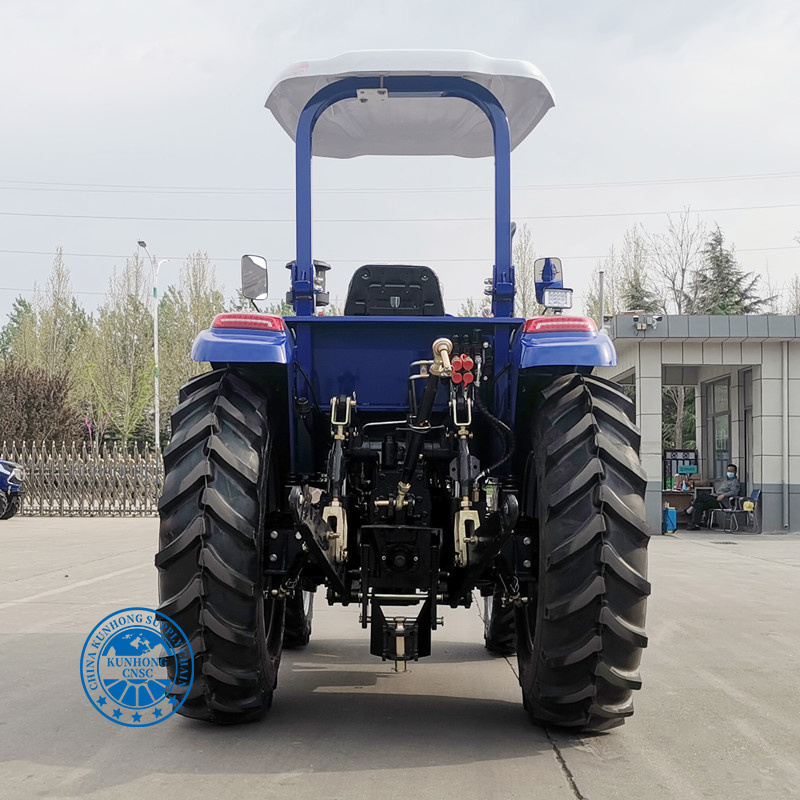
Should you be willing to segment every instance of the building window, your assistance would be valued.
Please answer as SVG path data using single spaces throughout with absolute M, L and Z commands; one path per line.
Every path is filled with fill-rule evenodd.
M 710 477 L 719 478 L 724 476 L 727 466 L 731 460 L 731 424 L 730 401 L 730 378 L 726 378 L 707 384 L 707 414 L 709 437 L 709 465 L 713 471 Z

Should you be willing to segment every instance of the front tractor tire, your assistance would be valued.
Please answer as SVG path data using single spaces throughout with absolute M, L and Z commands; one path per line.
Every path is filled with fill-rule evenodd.
M 298 587 L 293 594 L 286 598 L 285 621 L 283 640 L 283 648 L 292 649 L 307 646 L 310 640 L 312 628 L 314 593 L 309 591 L 303 590 Z
M 516 651 L 515 606 L 510 603 L 504 604 L 504 593 L 502 585 L 496 586 L 492 593 L 485 598 L 484 613 L 484 636 L 485 646 L 488 651 L 499 656 L 513 655 Z
M 261 717 L 271 705 L 282 651 L 285 601 L 265 597 L 264 542 L 268 481 L 272 452 L 272 435 L 264 393 L 226 367 L 196 377 L 181 390 L 181 402 L 172 415 L 173 438 L 164 455 L 165 475 L 164 490 L 160 505 L 160 549 L 155 559 L 159 572 L 160 611 L 173 619 L 189 638 L 195 658 L 195 680 L 178 714 L 222 724 L 242 723 Z
M 0 520 L 6 520 L 12 518 L 19 510 L 21 506 L 21 499 L 19 495 L 12 495 L 8 500 L 6 505 L 0 516 Z
M 517 651 L 524 704 L 534 722 L 596 732 L 620 725 L 633 712 L 632 691 L 641 687 L 639 669 L 641 650 L 648 643 L 643 629 L 650 586 L 646 578 L 648 534 L 644 499 L 646 477 L 639 463 L 640 436 L 634 422 L 634 406 L 615 384 L 598 377 L 573 374 L 560 378 L 542 392 L 543 400 L 533 431 L 536 503 L 539 526 L 538 582 L 528 585 L 529 602 L 517 610 Z

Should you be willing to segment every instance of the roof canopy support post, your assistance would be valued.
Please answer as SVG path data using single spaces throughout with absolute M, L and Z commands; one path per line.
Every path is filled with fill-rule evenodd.
M 311 177 L 312 143 L 314 126 L 325 110 L 339 101 L 357 97 L 357 89 L 386 88 L 390 97 L 457 97 L 471 102 L 484 111 L 492 126 L 495 164 L 495 260 L 493 272 L 492 311 L 495 317 L 509 317 L 513 315 L 515 284 L 511 255 L 510 162 L 511 138 L 506 114 L 497 98 L 487 89 L 472 81 L 457 76 L 400 76 L 345 78 L 325 86 L 309 100 L 299 117 L 296 134 L 296 261 L 292 271 L 292 295 L 295 312 L 298 316 L 313 316 L 315 306 L 312 252 Z
M 511 164 L 510 132 L 505 112 L 496 100 L 493 104 L 488 104 L 484 109 L 492 124 L 494 144 L 495 190 L 495 260 L 493 270 L 492 297 L 492 314 L 496 317 L 512 317 L 514 313 L 515 283 L 514 267 L 512 263 L 511 220 L 511 188 L 510 184 Z

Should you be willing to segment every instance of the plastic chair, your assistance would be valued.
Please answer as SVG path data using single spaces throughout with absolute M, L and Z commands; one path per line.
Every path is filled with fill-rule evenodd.
M 738 532 L 740 527 L 737 515 L 741 514 L 745 515 L 745 522 L 753 533 L 761 533 L 757 513 L 761 490 L 755 488 L 748 497 L 740 497 L 732 498 L 732 504 L 730 508 L 721 508 L 711 509 L 709 513 L 709 527 L 713 528 L 717 523 L 717 515 L 722 513 L 724 522 L 723 530 L 730 532 Z M 744 504 L 748 501 L 752 503 L 752 510 L 744 509 Z

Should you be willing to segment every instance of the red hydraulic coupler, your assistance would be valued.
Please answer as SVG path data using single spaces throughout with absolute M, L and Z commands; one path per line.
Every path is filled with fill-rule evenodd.
M 474 376 L 471 371 L 474 367 L 474 360 L 468 355 L 462 354 L 459 356 L 454 356 L 451 360 L 453 371 L 451 378 L 452 383 L 457 385 L 463 383 L 465 387 L 470 385 L 474 380 Z

